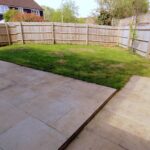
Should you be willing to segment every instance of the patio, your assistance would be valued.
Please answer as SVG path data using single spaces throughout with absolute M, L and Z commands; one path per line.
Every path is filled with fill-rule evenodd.
M 84 129 L 81 133 L 70 145 L 67 150 L 80 150 L 78 149 L 87 150 L 91 150 L 89 149 L 96 150 L 150 150 L 150 118 L 149 120 L 150 112 L 150 91 L 149 93 L 150 85 L 150 78 L 143 77 L 137 76 L 133 76 L 124 88 L 111 99 L 110 101 Z
M 114 89 L 73 79 L 53 74 L 35 70 L 2 61 L 0 61 L 0 150 L 53 150 L 58 149 L 65 143 L 69 140 L 71 136 L 75 134 L 93 115 L 97 111 L 103 106 L 114 93 L 116 90 Z

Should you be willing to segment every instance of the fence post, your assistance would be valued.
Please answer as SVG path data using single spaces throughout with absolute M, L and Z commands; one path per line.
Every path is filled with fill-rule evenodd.
M 52 36 L 53 44 L 55 44 L 55 25 L 56 24 L 52 23 Z
M 87 23 L 86 30 L 86 45 L 88 45 L 89 41 L 89 25 Z
M 11 45 L 11 39 L 10 35 L 9 28 L 7 23 L 5 23 L 5 24 L 7 35 L 9 45 Z
M 135 16 L 132 17 L 131 27 L 129 26 L 129 40 L 128 40 L 128 48 L 131 48 L 132 49 L 133 48 L 134 37 L 133 37 L 134 35 L 133 35 L 134 33 L 131 33 L 131 30 L 135 30 L 136 29 L 136 19 Z M 132 31 L 132 32 L 135 32 L 135 31 Z M 131 28 L 133 28 L 131 29 Z
M 148 45 L 146 57 L 149 58 L 150 56 L 150 42 L 149 40 Z
M 130 30 L 129 28 L 129 32 L 128 41 L 128 46 L 127 44 L 129 50 L 131 47 L 132 39 L 130 34 Z
M 20 22 L 20 32 L 22 40 L 22 44 L 26 44 L 24 42 L 24 37 L 23 33 L 24 35 L 23 29 L 22 22 Z
M 118 26 L 117 33 L 117 42 L 116 42 L 119 47 L 120 44 L 121 32 L 121 28 L 119 24 Z

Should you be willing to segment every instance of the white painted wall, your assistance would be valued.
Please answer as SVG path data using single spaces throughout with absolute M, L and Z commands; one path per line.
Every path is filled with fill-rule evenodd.
M 0 14 L 4 14 L 5 12 L 9 10 L 9 7 L 5 5 L 0 5 Z

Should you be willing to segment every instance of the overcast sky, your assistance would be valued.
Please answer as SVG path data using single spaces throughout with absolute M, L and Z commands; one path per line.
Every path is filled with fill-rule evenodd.
M 76 5 L 79 7 L 79 17 L 86 17 L 90 15 L 92 11 L 93 10 L 97 8 L 97 2 L 96 4 L 95 0 L 75 0 Z M 61 4 L 61 0 L 34 0 L 37 2 L 41 5 L 45 5 L 53 8 L 59 8 Z

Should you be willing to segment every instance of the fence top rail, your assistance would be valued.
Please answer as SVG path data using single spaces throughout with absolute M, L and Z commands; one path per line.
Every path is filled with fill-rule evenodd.
M 114 26 L 105 26 L 101 25 L 87 24 L 70 23 L 65 23 L 51 22 L 22 22 L 22 25 L 25 26 L 51 26 L 56 25 L 54 26 L 69 27 L 74 27 L 85 28 L 89 27 L 87 28 L 103 29 L 118 30 L 118 27 Z M 20 24 L 20 22 L 9 22 L 7 23 L 11 26 L 19 26 Z
M 128 26 L 122 26 L 118 27 L 114 26 L 102 26 L 98 25 L 84 24 L 79 24 L 65 23 L 61 24 L 63 23 L 58 23 L 44 22 L 40 23 L 42 22 L 22 22 L 22 26 L 52 26 L 54 25 L 60 27 L 58 26 L 63 27 L 70 27 L 83 28 L 87 28 L 88 25 L 88 28 L 94 29 L 111 30 L 130 30 L 130 27 Z M 138 25 L 137 30 L 146 31 L 150 31 L 150 25 L 146 25 L 144 26 Z M 20 22 L 8 22 L 7 24 L 12 27 L 20 26 Z M 5 23 L 1 23 L 0 26 L 1 27 L 5 27 Z

